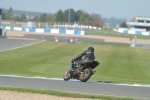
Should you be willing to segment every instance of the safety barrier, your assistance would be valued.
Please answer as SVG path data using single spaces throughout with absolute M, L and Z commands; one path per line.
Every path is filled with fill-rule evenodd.
M 150 36 L 150 32 L 145 32 L 132 30 L 124 29 L 117 29 L 119 30 L 115 29 L 113 30 L 121 33 L 128 34 L 143 35 Z
M 86 33 L 84 31 L 78 30 L 72 30 L 58 29 L 48 29 L 34 28 L 30 28 L 20 27 L 6 26 L 1 26 L 2 30 L 13 30 L 18 31 L 29 32 L 42 33 L 50 33 L 63 34 L 70 34 L 79 35 L 83 35 Z
M 143 48 L 150 48 L 150 40 L 146 39 L 140 39 L 134 38 L 130 40 L 130 47 Z

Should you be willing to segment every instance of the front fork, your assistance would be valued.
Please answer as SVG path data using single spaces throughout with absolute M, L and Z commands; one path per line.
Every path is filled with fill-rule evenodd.
M 71 63 L 70 66 L 70 70 L 74 70 L 75 68 L 73 65 L 75 64 Z

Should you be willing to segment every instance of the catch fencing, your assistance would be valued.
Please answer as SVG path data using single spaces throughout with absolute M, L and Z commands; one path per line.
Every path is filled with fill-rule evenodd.
M 133 39 L 132 38 L 130 47 L 143 48 L 150 48 L 150 40 L 146 39 Z

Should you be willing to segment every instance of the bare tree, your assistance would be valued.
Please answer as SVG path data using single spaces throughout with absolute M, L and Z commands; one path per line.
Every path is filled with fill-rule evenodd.
M 101 15 L 96 13 L 94 13 L 90 15 L 90 17 L 92 20 L 93 21 L 97 23 L 101 23 L 100 22 L 102 19 Z

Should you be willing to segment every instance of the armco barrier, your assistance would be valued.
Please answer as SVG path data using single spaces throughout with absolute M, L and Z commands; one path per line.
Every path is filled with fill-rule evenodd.
M 86 33 L 84 31 L 76 30 L 72 30 L 58 29 L 47 29 L 33 28 L 17 27 L 9 26 L 2 26 L 2 28 L 1 26 L 2 30 L 12 30 L 19 31 L 28 32 L 41 33 L 50 33 L 63 34 L 72 34 L 79 35 L 83 35 Z

